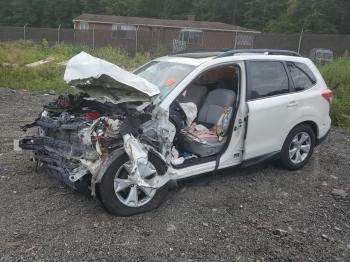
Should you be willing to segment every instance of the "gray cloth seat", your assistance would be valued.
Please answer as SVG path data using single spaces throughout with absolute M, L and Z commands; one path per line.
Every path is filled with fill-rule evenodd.
M 201 108 L 198 115 L 197 122 L 206 126 L 210 128 L 215 125 L 216 125 L 220 117 L 223 113 L 225 108 L 234 106 L 237 97 L 235 92 L 231 90 L 218 88 L 210 92 L 207 97 L 204 104 Z M 225 137 L 220 141 L 216 138 L 206 138 L 194 139 L 193 136 L 184 130 L 182 130 L 179 137 L 179 142 L 182 148 L 187 151 L 198 156 L 203 157 L 214 155 L 219 153 L 225 144 L 227 138 Z
M 199 111 L 198 118 L 198 122 L 206 126 L 212 126 L 216 124 L 223 113 L 225 108 L 229 107 L 233 107 L 234 103 L 236 100 L 236 94 L 233 90 L 219 88 L 215 89 L 209 93 L 204 104 Z
M 207 87 L 203 85 L 196 84 L 192 83 L 186 90 L 186 91 L 185 95 L 181 95 L 179 98 L 179 102 L 181 103 L 185 103 L 192 102 L 195 104 L 196 104 L 198 110 L 201 108 L 207 95 L 208 91 Z

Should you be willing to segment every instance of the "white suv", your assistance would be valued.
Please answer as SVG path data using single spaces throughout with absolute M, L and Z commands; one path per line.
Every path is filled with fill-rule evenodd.
M 61 96 L 54 102 L 46 106 L 34 123 L 24 126 L 24 130 L 37 125 L 40 130 L 39 135 L 22 137 L 19 141 L 19 148 L 34 151 L 35 160 L 43 163 L 50 172 L 77 190 L 89 188 L 93 195 L 97 195 L 107 210 L 113 214 L 126 216 L 151 210 L 159 206 L 174 181 L 238 165 L 246 166 L 270 159 L 278 159 L 282 165 L 291 170 L 302 168 L 311 157 L 314 147 L 326 137 L 331 127 L 329 112 L 332 94 L 315 65 L 310 60 L 290 51 L 274 50 L 234 50 L 226 52 L 185 53 L 158 58 L 130 73 L 114 65 L 84 53 L 78 55 L 69 61 L 65 75 L 66 82 L 84 92 L 78 95 Z

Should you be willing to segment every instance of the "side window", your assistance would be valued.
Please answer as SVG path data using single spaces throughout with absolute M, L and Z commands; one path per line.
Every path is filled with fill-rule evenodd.
M 80 22 L 79 26 L 79 30 L 81 31 L 85 31 L 89 30 L 89 23 L 85 22 Z
M 118 29 L 119 25 L 117 24 L 113 24 L 112 27 L 112 38 L 118 38 Z
M 184 41 L 191 44 L 197 44 L 201 43 L 203 34 L 203 32 L 199 30 L 184 29 L 180 31 L 180 40 Z
M 296 91 L 300 91 L 305 90 L 311 87 L 316 83 L 316 79 L 314 75 L 307 65 L 306 65 L 302 63 L 288 62 L 287 65 L 291 76 L 294 83 L 295 89 Z
M 127 25 L 113 24 L 112 27 L 112 38 L 127 39 L 131 40 L 135 38 L 136 34 L 136 26 L 131 25 Z
M 249 100 L 266 97 L 284 94 L 289 93 L 289 79 L 285 68 L 283 62 L 273 61 L 247 61 L 247 73 L 248 90 L 247 99 Z

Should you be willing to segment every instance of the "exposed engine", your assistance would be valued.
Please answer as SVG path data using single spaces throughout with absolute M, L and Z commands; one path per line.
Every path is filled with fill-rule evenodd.
M 33 150 L 35 159 L 46 166 L 52 174 L 76 190 L 81 191 L 86 189 L 90 182 L 91 177 L 91 173 L 87 165 L 82 163 L 93 163 L 119 148 L 123 147 L 124 143 L 122 134 L 131 134 L 136 137 L 140 137 L 143 133 L 140 127 L 144 122 L 151 119 L 150 113 L 140 112 L 136 110 L 137 103 L 123 103 L 118 105 L 111 103 L 103 103 L 89 99 L 88 95 L 82 93 L 78 95 L 71 95 L 61 96 L 54 102 L 44 106 L 44 110 L 33 123 L 22 127 L 24 131 L 32 127 L 39 126 L 39 135 L 22 138 L 19 145 L 23 149 Z M 151 142 L 152 139 L 143 139 Z

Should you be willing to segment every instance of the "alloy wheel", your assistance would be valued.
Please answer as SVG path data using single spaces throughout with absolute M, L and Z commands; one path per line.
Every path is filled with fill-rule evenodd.
M 156 193 L 157 189 L 146 187 L 139 186 L 129 179 L 129 170 L 128 166 L 129 162 L 121 166 L 118 170 L 115 176 L 114 183 L 114 190 L 117 197 L 125 206 L 132 207 L 140 207 L 150 202 Z
M 296 135 L 295 135 L 290 144 L 289 149 L 289 158 L 291 162 L 295 164 L 299 164 L 303 162 L 308 156 L 310 152 L 311 146 L 311 138 L 309 134 L 305 132 L 301 132 Z

